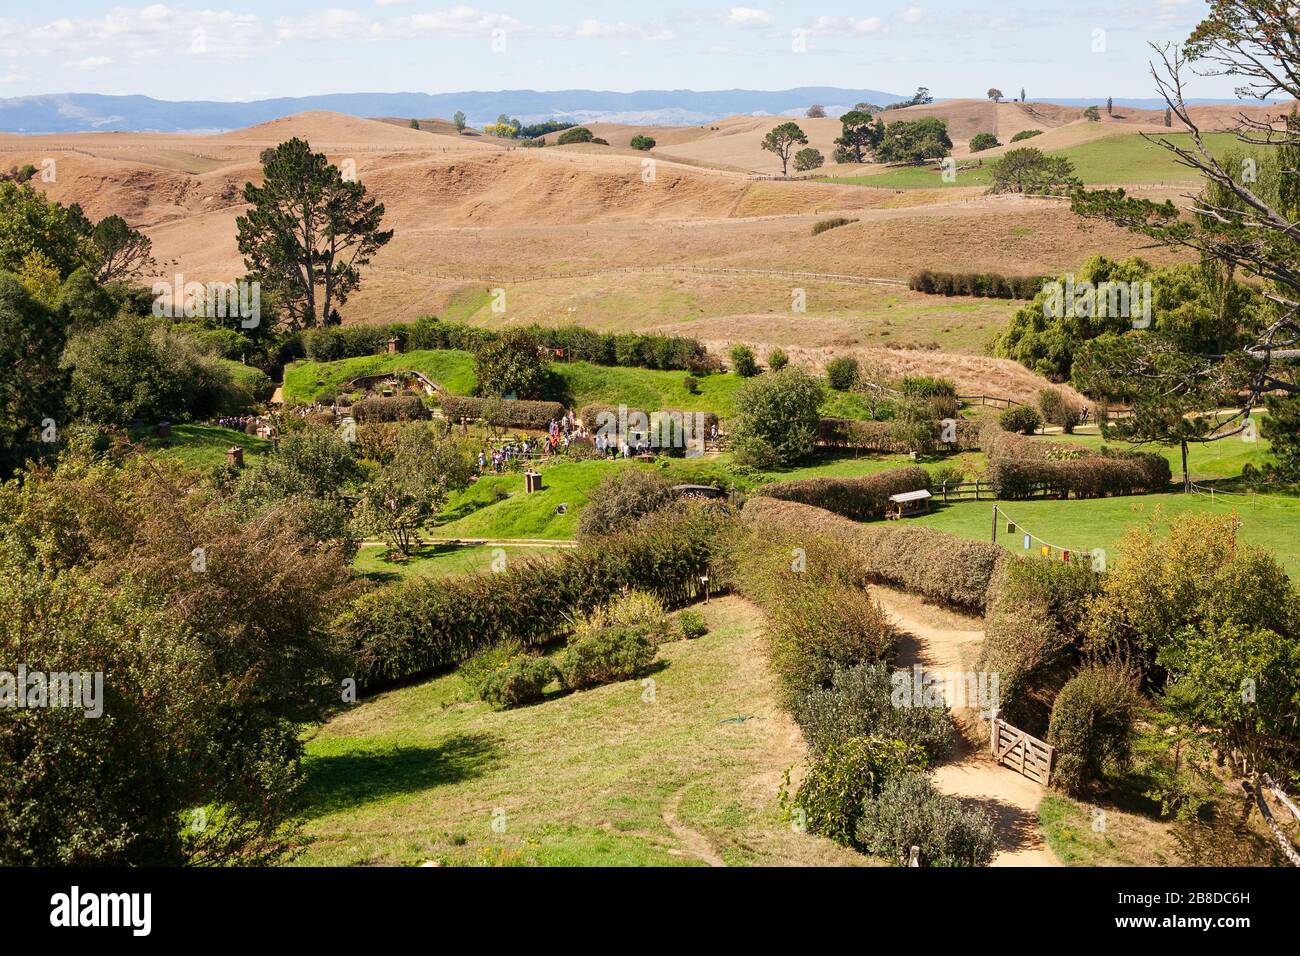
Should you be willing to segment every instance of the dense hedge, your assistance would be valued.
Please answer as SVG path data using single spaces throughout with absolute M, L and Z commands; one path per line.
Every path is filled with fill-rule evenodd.
M 896 436 L 894 423 L 888 422 L 824 418 L 819 420 L 817 440 L 820 445 L 838 448 L 849 448 L 887 453 L 902 453 L 910 450 L 910 445 L 903 438 Z M 937 420 L 933 423 L 935 445 L 951 450 L 970 451 L 979 449 L 981 445 L 981 428 L 978 422 L 962 418 L 956 420 L 956 443 L 942 444 L 942 423 Z
M 1162 456 L 1153 453 L 1110 450 L 1093 451 L 1074 444 L 1038 441 L 1005 430 L 991 422 L 981 431 L 981 446 L 989 460 L 988 476 L 997 498 L 1005 500 L 1025 499 L 1045 487 L 1049 493 L 1063 497 L 1090 498 L 1156 492 L 1166 489 L 1172 478 L 1169 462 Z
M 565 413 L 565 406 L 557 402 L 492 399 L 444 395 L 439 398 L 444 417 L 451 422 L 458 422 L 462 419 L 478 420 L 491 410 L 500 425 L 519 428 L 546 429 L 550 422 L 559 420 Z
M 371 687 L 429 673 L 464 660 L 481 649 L 512 638 L 528 648 L 547 644 L 569 632 L 569 616 L 593 610 L 625 587 L 652 591 L 668 604 L 681 604 L 700 594 L 700 576 L 709 572 L 714 593 L 726 588 L 726 574 L 710 565 L 716 545 L 731 517 L 723 509 L 702 506 L 646 518 L 634 531 L 595 539 L 557 555 L 514 562 L 507 571 L 432 579 L 411 579 L 371 591 L 359 598 L 335 625 L 356 650 L 359 684 Z
M 750 497 L 743 510 L 744 523 L 766 535 L 829 538 L 843 542 L 842 559 L 851 572 L 867 580 L 909 591 L 942 602 L 982 612 L 995 592 L 1002 565 L 1019 560 L 1004 549 L 992 544 L 967 540 L 934 529 L 895 524 L 864 526 L 810 505 L 764 497 Z
M 660 334 L 604 333 L 576 326 L 557 328 L 530 327 L 542 345 L 551 349 L 564 349 L 564 358 L 598 364 L 705 373 L 717 370 L 718 364 L 700 341 L 692 338 Z M 442 322 L 432 317 L 424 317 L 414 322 L 382 325 L 332 326 L 308 330 L 303 336 L 303 346 L 307 359 L 323 362 L 384 352 L 390 338 L 397 338 L 399 350 L 453 349 L 475 351 L 483 344 L 495 340 L 499 334 L 495 331 L 457 323 Z
M 909 467 L 853 478 L 814 478 L 776 483 L 760 487 L 755 495 L 811 505 L 851 519 L 863 519 L 884 514 L 889 497 L 895 494 L 931 488 L 929 473 L 921 467 Z
M 418 420 L 430 417 L 428 411 L 419 397 L 412 395 L 398 395 L 389 397 L 373 397 L 360 400 L 351 405 L 351 415 L 358 422 L 369 421 L 373 422 Z
M 950 296 L 958 295 L 991 298 L 1032 300 L 1040 290 L 1045 279 L 1041 277 L 1028 277 L 1006 276 L 989 273 L 952 273 L 924 270 L 913 275 L 909 282 L 909 288 L 915 291 L 931 294 Z

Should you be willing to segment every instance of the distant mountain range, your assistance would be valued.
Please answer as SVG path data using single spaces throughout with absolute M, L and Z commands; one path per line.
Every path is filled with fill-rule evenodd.
M 305 111 L 326 110 L 362 117 L 449 118 L 460 109 L 474 127 L 495 121 L 501 113 L 529 124 L 552 118 L 580 122 L 615 122 L 651 125 L 685 125 L 702 123 L 737 114 L 797 115 L 814 103 L 824 105 L 831 116 L 861 101 L 883 106 L 908 98 L 879 90 L 807 87 L 779 91 L 733 89 L 716 91 L 649 90 L 624 93 L 592 90 L 464 92 L 435 94 L 413 93 L 350 93 L 237 102 L 159 100 L 148 97 L 70 93 L 0 99 L 0 131 L 26 133 L 110 131 L 170 132 L 230 130 L 245 127 Z M 1163 108 L 1164 102 L 1156 99 L 1116 99 L 1114 105 L 1132 108 Z M 1035 101 L 1071 106 L 1101 105 L 1102 100 L 1040 99 Z M 1232 100 L 1195 100 L 1196 104 L 1228 103 Z

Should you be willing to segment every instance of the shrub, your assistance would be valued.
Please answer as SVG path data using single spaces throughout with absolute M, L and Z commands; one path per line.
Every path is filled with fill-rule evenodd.
M 1027 406 L 1019 405 L 1010 407 L 1001 413 L 998 420 L 1001 428 L 1006 431 L 1027 435 L 1034 435 L 1043 424 L 1042 416 L 1034 408 Z
M 1045 732 L 1054 697 L 1067 677 L 1077 649 L 1071 639 L 1038 603 L 1019 604 L 999 603 L 987 619 L 985 640 L 981 647 L 979 670 L 998 674 L 1001 717 L 1019 727 L 1040 736 Z
M 643 135 L 636 135 L 631 138 L 630 143 L 631 148 L 644 151 L 648 151 L 656 146 L 656 141 L 651 137 Z
M 865 662 L 889 660 L 894 654 L 894 632 L 880 607 L 862 587 L 849 584 L 803 580 L 793 574 L 794 579 L 766 608 L 769 618 L 766 634 L 772 667 L 781 685 L 785 702 L 792 708 L 813 689 L 830 683 L 838 668 Z
M 486 419 L 501 427 L 513 428 L 546 429 L 551 421 L 557 421 L 564 416 L 566 410 L 563 404 L 558 402 L 513 400 L 443 395 L 439 399 L 444 418 L 453 423 L 459 422 L 462 418 L 473 421 Z
M 475 378 L 480 395 L 535 399 L 543 391 L 549 370 L 547 360 L 543 355 L 543 344 L 540 336 L 530 329 L 507 329 L 494 339 L 479 346 L 475 353 Z
M 833 229 L 859 221 L 857 218 L 838 217 L 834 217 L 829 219 L 821 220 L 814 224 L 811 230 L 811 235 L 816 236 Z
M 1071 434 L 1080 421 L 1081 415 L 1079 407 L 1061 389 L 1049 387 L 1041 390 L 1038 397 L 1038 403 L 1044 420 L 1048 423 L 1061 426 L 1066 434 Z
M 738 344 L 730 348 L 729 355 L 734 373 L 741 377 L 747 378 L 755 376 L 759 373 L 759 369 L 754 352 L 748 345 Z
M 1035 129 L 1028 129 L 1019 132 L 1011 137 L 1011 142 L 1019 142 L 1041 135 L 1043 131 Z
M 1105 664 L 1088 666 L 1081 670 L 1063 686 L 1053 706 L 1047 740 L 1056 749 L 1053 782 L 1064 790 L 1077 793 L 1091 783 L 1099 782 L 1108 767 L 1125 767 L 1130 755 L 1133 720 L 1140 702 L 1137 673 L 1118 661 Z
M 785 351 L 779 348 L 775 348 L 768 352 L 767 361 L 768 366 L 771 371 L 779 371 L 789 365 L 789 356 Z
M 570 128 L 560 134 L 556 141 L 557 145 L 566 145 L 574 143 L 590 142 L 595 138 L 590 130 L 585 127 L 579 127 Z
M 486 647 L 466 659 L 457 669 L 457 673 L 466 683 L 476 696 L 481 697 L 486 682 L 490 675 L 503 668 L 511 661 L 524 654 L 523 643 L 514 639 L 507 639 L 498 644 Z
M 929 472 L 919 467 L 909 467 L 852 478 L 813 478 L 770 484 L 762 487 L 755 493 L 760 496 L 804 503 L 828 510 L 842 516 L 859 520 L 884 514 L 890 495 L 919 490 L 929 490 L 931 483 Z
M 627 680 L 643 674 L 654 660 L 656 653 L 655 643 L 644 629 L 631 627 L 612 627 L 578 639 L 569 644 L 559 657 L 556 666 L 564 685 L 571 690 L 581 690 L 607 683 Z
M 652 638 L 666 632 L 666 613 L 662 600 L 651 592 L 637 590 L 620 594 L 608 603 L 600 606 L 574 623 L 574 635 L 584 637 L 612 627 L 630 627 L 644 630 Z
M 686 375 L 683 380 L 683 386 L 688 393 L 694 395 L 698 395 L 700 391 L 699 379 L 691 375 Z
M 811 147 L 806 147 L 798 151 L 793 158 L 793 164 L 796 171 L 805 172 L 820 168 L 824 163 L 824 157 L 820 151 Z
M 969 143 L 969 148 L 972 153 L 979 152 L 1003 145 L 998 140 L 995 134 L 991 133 L 979 133 L 972 137 Z
M 420 398 L 414 395 L 398 395 L 390 397 L 374 397 L 361 400 L 353 404 L 351 408 L 352 417 L 358 422 L 375 422 L 408 421 L 428 418 L 428 412 Z
M 839 357 L 827 362 L 826 371 L 828 383 L 832 389 L 839 391 L 846 391 L 850 389 L 857 383 L 859 376 L 859 364 L 856 358 L 850 357 Z
M 605 476 L 591 493 L 579 519 L 578 532 L 580 536 L 602 535 L 623 531 L 644 516 L 669 506 L 678 499 L 670 480 L 657 471 L 646 467 L 625 467 Z
M 949 296 L 960 295 L 990 298 L 1029 300 L 1035 298 L 1044 281 L 1042 277 L 1019 277 L 988 273 L 951 273 L 923 270 L 912 275 L 908 284 L 912 290 L 928 294 Z
M 698 639 L 707 633 L 708 629 L 703 617 L 699 612 L 692 610 L 684 610 L 677 615 L 677 627 L 682 637 L 686 639 Z
M 899 391 L 908 398 L 929 399 L 944 397 L 955 397 L 957 393 L 956 386 L 952 381 L 946 378 L 918 375 L 910 375 L 900 379 L 898 385 Z
M 538 702 L 544 698 L 544 689 L 557 675 L 556 669 L 550 661 L 540 656 L 520 654 L 486 676 L 480 691 L 481 699 L 498 709 L 506 709 Z
M 862 663 L 835 669 L 829 687 L 813 689 L 796 704 L 793 713 L 811 750 L 818 754 L 832 745 L 854 737 L 866 736 L 901 740 L 920 749 L 932 760 L 940 760 L 951 754 L 955 741 L 955 732 L 947 707 L 911 706 L 910 690 L 911 672 L 901 671 L 908 679 L 909 700 L 901 707 L 894 699 L 894 677 L 883 663 Z
M 908 865 L 912 846 L 919 847 L 919 863 L 926 867 L 987 866 L 993 856 L 996 842 L 993 820 L 986 810 L 964 807 L 958 799 L 937 792 L 931 782 L 920 774 L 908 772 L 895 775 L 886 781 L 875 799 L 866 801 L 855 831 L 856 842 L 865 852 L 888 859 L 901 866 Z
M 926 756 L 901 741 L 858 737 L 829 746 L 812 765 L 793 799 L 793 809 L 801 814 L 808 830 L 846 846 L 857 846 L 857 826 L 865 806 L 880 792 L 890 778 L 904 772 L 925 769 Z

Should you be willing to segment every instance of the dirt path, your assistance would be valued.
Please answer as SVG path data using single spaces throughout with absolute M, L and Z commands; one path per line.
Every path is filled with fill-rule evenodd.
M 717 854 L 704 836 L 684 825 L 677 816 L 677 810 L 685 789 L 681 788 L 671 795 L 662 807 L 662 819 L 680 843 L 684 852 L 703 861 L 712 867 L 725 867 L 727 863 Z
M 1060 863 L 1039 834 L 1037 807 L 1044 793 L 1043 788 L 1015 772 L 994 763 L 984 746 L 972 741 L 974 724 L 981 719 L 975 710 L 962 708 L 952 711 L 962 737 L 953 759 L 935 769 L 934 782 L 939 790 L 987 810 L 993 817 L 998 836 L 998 848 L 992 866 L 1056 866 Z M 888 588 L 872 587 L 873 596 L 900 631 L 898 667 L 920 665 L 930 671 L 971 671 L 984 635 L 980 620 L 928 605 L 916 596 Z

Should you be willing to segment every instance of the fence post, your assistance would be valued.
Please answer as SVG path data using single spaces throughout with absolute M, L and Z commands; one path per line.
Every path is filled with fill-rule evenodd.
M 997 540 L 998 516 L 998 508 L 996 502 L 992 507 L 992 522 L 991 543 L 996 544 Z

